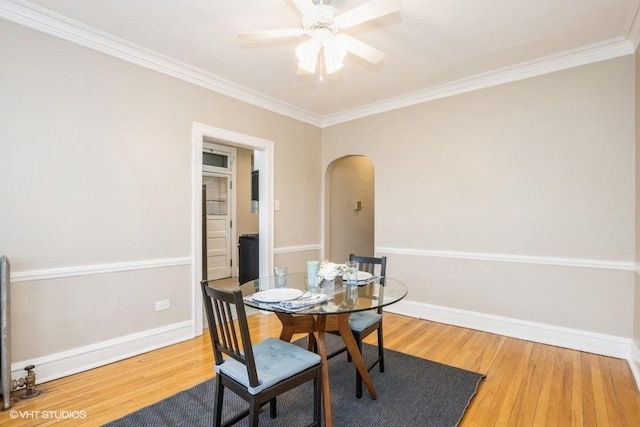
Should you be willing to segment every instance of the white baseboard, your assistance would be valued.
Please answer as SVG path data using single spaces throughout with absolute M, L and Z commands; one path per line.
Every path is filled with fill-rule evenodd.
M 409 316 L 502 335 L 581 351 L 630 360 L 632 339 L 567 328 L 527 321 L 434 305 L 412 301 L 404 301 L 404 300 L 385 308 L 386 311 Z
M 150 330 L 145 331 L 90 345 L 38 358 L 12 363 L 12 379 L 17 379 L 25 376 L 24 366 L 35 365 L 36 380 L 38 384 L 81 372 L 144 353 L 189 339 L 194 338 L 194 322 L 190 320 Z
M 636 343 L 632 342 L 630 346 L 631 350 L 630 351 L 630 356 L 628 360 L 633 376 L 634 376 L 637 388 L 640 390 L 640 349 Z

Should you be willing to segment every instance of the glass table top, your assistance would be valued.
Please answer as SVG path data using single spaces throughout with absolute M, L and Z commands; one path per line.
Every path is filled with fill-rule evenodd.
M 294 312 L 298 314 L 312 314 L 317 315 L 347 313 L 374 309 L 392 304 L 401 300 L 407 295 L 407 287 L 401 282 L 390 277 L 372 278 L 369 282 L 353 284 L 346 283 L 340 276 L 333 282 L 324 282 L 317 286 L 309 286 L 306 273 L 289 273 L 285 287 L 276 287 L 275 276 L 259 278 L 245 283 L 240 286 L 246 305 L 261 310 L 277 312 Z M 320 303 L 304 307 L 286 307 L 288 302 L 290 306 L 303 305 L 304 301 L 319 301 Z M 252 298 L 256 295 L 257 299 Z

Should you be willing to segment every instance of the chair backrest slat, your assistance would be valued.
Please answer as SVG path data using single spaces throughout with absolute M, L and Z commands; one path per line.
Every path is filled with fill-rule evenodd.
M 350 253 L 349 260 L 352 261 L 357 261 L 359 264 L 359 270 L 367 272 L 373 275 L 376 275 L 376 266 L 380 266 L 379 274 L 381 277 L 379 283 L 384 287 L 385 282 L 386 268 L 386 255 L 378 258 L 376 257 L 358 256 Z M 382 298 L 383 294 L 383 288 L 381 288 L 379 294 L 377 298 Z M 377 310 L 378 313 L 382 313 L 383 310 L 380 306 Z
M 254 387 L 259 385 L 248 325 L 241 292 L 239 289 L 227 290 L 209 287 L 206 281 L 201 282 L 203 298 L 216 366 L 224 362 L 223 354 L 238 361 L 246 366 L 250 384 Z M 238 321 L 234 321 L 233 314 L 234 307 Z
M 235 324 L 233 321 L 233 316 L 230 304 L 226 304 L 222 307 L 226 310 L 224 311 L 226 323 L 229 327 L 228 333 L 229 337 L 229 341 L 227 345 L 235 351 L 240 353 L 241 349 L 237 339 L 238 335 L 235 328 Z
M 219 334 L 219 346 L 224 349 L 223 352 L 228 352 L 239 353 L 239 347 L 235 339 L 235 331 L 232 316 L 227 313 L 230 311 L 230 305 L 229 303 L 214 299 L 212 302 L 214 305 L 214 311 L 216 318 L 216 324 Z

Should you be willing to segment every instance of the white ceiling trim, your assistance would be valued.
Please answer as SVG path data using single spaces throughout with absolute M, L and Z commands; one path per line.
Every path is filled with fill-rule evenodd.
M 636 0 L 633 8 L 632 9 L 625 29 L 626 29 L 625 33 L 633 45 L 634 51 L 637 50 L 640 44 L 640 0 Z
M 287 104 L 227 80 L 154 51 L 130 42 L 32 4 L 18 0 L 0 0 L 0 17 L 34 29 L 153 70 L 245 102 L 316 126 L 320 126 L 322 117 L 315 114 Z
M 0 17 L 144 67 L 288 117 L 322 128 L 384 112 L 442 98 L 592 63 L 633 54 L 640 38 L 639 0 L 630 15 L 627 26 L 628 39 L 622 37 L 511 66 L 378 102 L 333 114 L 324 117 L 282 102 L 164 55 L 114 36 L 22 0 L 0 0 Z
M 380 102 L 327 116 L 322 120 L 322 126 L 326 127 L 368 116 L 434 100 L 529 78 L 622 56 L 633 54 L 634 50 L 631 42 L 625 38 L 617 38 L 611 40 L 560 53 L 466 78 L 407 94 Z

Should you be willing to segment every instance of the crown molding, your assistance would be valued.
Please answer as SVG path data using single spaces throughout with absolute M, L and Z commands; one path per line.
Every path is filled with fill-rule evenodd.
M 631 42 L 627 38 L 619 37 L 614 39 L 559 53 L 488 72 L 418 91 L 341 112 L 323 117 L 322 128 L 385 112 L 451 96 L 508 83 L 597 62 L 633 54 L 634 50 Z
M 0 17 L 31 28 L 155 71 L 165 74 L 230 97 L 315 126 L 321 126 L 321 116 L 282 102 L 240 85 L 159 53 L 86 25 L 22 0 L 0 0 Z
M 625 27 L 625 33 L 628 39 L 633 45 L 633 50 L 636 51 L 640 44 L 640 0 L 636 0 L 630 12 L 627 23 Z
M 114 36 L 22 0 L 0 0 L 0 17 L 37 30 L 199 86 L 264 109 L 322 128 L 413 105 L 563 70 L 623 56 L 633 54 L 640 41 L 640 0 L 636 0 L 626 26 L 627 38 L 621 37 L 488 72 L 373 103 L 325 116 L 319 115 L 280 101 L 164 55 Z

